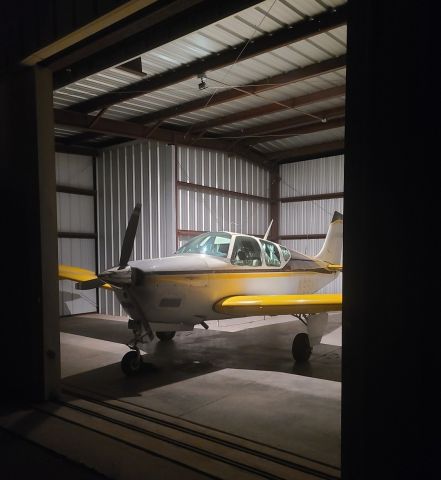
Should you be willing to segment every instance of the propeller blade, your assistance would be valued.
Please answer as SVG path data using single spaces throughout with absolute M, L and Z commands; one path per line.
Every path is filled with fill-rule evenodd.
M 75 284 L 75 288 L 79 290 L 86 290 L 98 288 L 105 284 L 105 282 L 99 278 L 95 278 L 90 280 L 79 282 Z
M 138 225 L 141 207 L 141 203 L 137 203 L 133 211 L 128 224 L 125 234 L 121 251 L 120 259 L 119 264 L 119 269 L 126 267 L 130 258 L 131 254 L 133 250 L 134 242 Z

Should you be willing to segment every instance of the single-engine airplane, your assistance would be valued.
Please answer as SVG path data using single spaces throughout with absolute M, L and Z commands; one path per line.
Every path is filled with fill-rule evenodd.
M 297 362 L 309 360 L 313 346 L 319 344 L 327 324 L 328 311 L 341 310 L 342 294 L 318 294 L 314 293 L 335 279 L 342 269 L 340 264 L 342 248 L 343 215 L 338 212 L 334 213 L 322 248 L 316 256 L 308 256 L 267 240 L 271 224 L 263 238 L 228 232 L 209 232 L 201 234 L 179 248 L 174 255 L 162 258 L 129 261 L 132 252 L 140 214 L 141 205 L 137 203 L 130 218 L 124 238 L 120 258 L 119 265 L 96 275 L 90 271 L 75 267 L 59 265 L 59 278 L 76 281 L 76 288 L 81 290 L 92 289 L 100 287 L 112 289 L 129 317 L 128 326 L 133 332 L 134 337 L 128 345 L 131 350 L 122 358 L 121 367 L 125 374 L 132 375 L 140 370 L 142 363 L 141 351 L 147 337 L 152 341 L 155 335 L 162 341 L 170 341 L 177 331 L 190 331 L 199 324 L 208 329 L 206 321 L 246 316 L 291 314 L 301 320 L 307 328 L 307 333 L 297 333 L 292 344 L 292 355 Z

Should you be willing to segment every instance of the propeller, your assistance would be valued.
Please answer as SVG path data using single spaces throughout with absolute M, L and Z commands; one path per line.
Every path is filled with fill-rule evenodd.
M 75 288 L 79 290 L 86 290 L 98 288 L 105 284 L 105 282 L 99 278 L 95 278 L 90 280 L 79 282 L 75 284 Z
M 119 265 L 118 269 L 124 269 L 127 265 L 133 250 L 134 242 L 139 221 L 141 207 L 141 203 L 137 203 L 133 211 L 128 224 L 125 234 L 121 251 Z
M 131 273 L 124 270 L 127 266 L 132 253 L 141 210 L 141 204 L 137 203 L 130 217 L 124 237 L 120 257 L 118 268 L 113 268 L 99 274 L 97 278 L 76 283 L 76 289 L 83 290 L 95 289 L 100 287 L 107 283 L 113 284 L 112 280 L 114 280 L 116 286 L 124 284 L 127 285 L 131 283 Z M 123 270 L 121 273 L 117 272 Z

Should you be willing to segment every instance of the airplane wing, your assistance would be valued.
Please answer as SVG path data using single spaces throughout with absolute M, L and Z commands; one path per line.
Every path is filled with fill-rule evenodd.
M 71 280 L 77 282 L 82 282 L 95 279 L 97 278 L 96 274 L 92 271 L 85 269 L 73 266 L 59 264 L 58 269 L 58 275 L 60 280 L 66 279 Z M 108 284 L 103 284 L 101 288 L 106 288 L 111 289 L 111 286 Z
M 339 264 L 329 264 L 325 267 L 329 270 L 341 272 L 343 271 L 343 266 Z
M 338 311 L 342 309 L 342 294 L 305 294 L 303 295 L 259 295 L 233 296 L 225 298 L 217 302 L 213 307 L 216 312 L 233 316 L 275 315 L 298 314 L 308 314 L 325 312 L 330 311 Z

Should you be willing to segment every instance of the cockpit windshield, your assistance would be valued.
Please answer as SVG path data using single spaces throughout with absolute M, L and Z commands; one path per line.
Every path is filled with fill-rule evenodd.
M 194 238 L 177 250 L 176 254 L 195 253 L 223 257 L 227 257 L 231 240 L 231 235 L 227 233 L 205 233 Z

